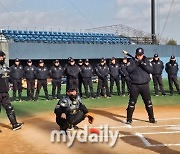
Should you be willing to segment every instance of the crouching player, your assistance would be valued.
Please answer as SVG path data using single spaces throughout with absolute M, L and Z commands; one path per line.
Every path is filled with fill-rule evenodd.
M 56 115 L 56 123 L 60 126 L 60 130 L 65 131 L 65 133 L 67 129 L 75 128 L 75 129 L 79 127 L 75 126 L 80 123 L 82 121 L 87 117 L 90 124 L 92 124 L 92 123 L 94 119 L 91 115 L 88 114 L 88 111 L 86 107 L 82 102 L 81 98 L 80 97 L 77 93 L 77 89 L 74 87 L 69 87 L 69 88 L 67 91 L 66 96 L 61 99 L 57 104 L 55 109 L 54 112 Z

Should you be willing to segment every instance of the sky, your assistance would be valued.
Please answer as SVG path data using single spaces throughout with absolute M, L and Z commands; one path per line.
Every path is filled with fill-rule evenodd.
M 73 31 L 82 32 L 86 29 L 90 28 L 106 26 L 122 24 L 136 29 L 142 30 L 146 32 L 151 33 L 151 27 L 150 4 L 151 0 L 0 0 L 0 28 L 5 28 L 9 27 L 12 29 L 25 29 L 27 26 L 29 29 L 48 30 Z M 165 39 L 175 39 L 180 45 L 180 34 L 179 30 L 180 20 L 180 0 L 156 0 L 156 34 L 160 36 Z M 171 10 L 169 16 L 168 15 L 170 8 L 172 2 Z

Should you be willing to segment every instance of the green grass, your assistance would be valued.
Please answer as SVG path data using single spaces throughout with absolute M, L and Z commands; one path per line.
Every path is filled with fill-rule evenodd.
M 33 115 L 37 113 L 46 112 L 53 112 L 55 106 L 57 102 L 57 100 L 45 101 L 43 89 L 41 89 L 41 91 L 39 99 L 37 102 L 29 101 L 16 102 L 12 102 L 13 107 L 14 106 L 16 114 L 19 116 L 17 117 L 28 117 Z M 98 99 L 83 99 L 84 104 L 89 108 L 116 107 L 126 107 L 128 102 L 129 98 L 128 96 L 122 97 L 114 95 L 110 98 L 104 98 L 102 97 Z M 169 96 L 168 86 L 168 82 L 167 79 L 163 79 L 165 91 L 166 89 L 167 96 L 161 96 L 157 97 L 152 95 L 154 95 L 154 91 L 152 81 L 150 82 L 150 86 L 152 97 L 152 101 L 155 107 L 156 106 L 180 106 L 180 96 L 175 92 L 176 93 L 172 96 Z M 144 106 L 144 105 L 140 96 L 139 97 L 137 105 L 138 106 Z M 5 111 L 6 110 L 2 109 L 2 114 L 0 115 L 2 119 L 3 118 L 6 117 Z M 65 94 L 65 85 L 62 85 L 62 94 Z M 25 99 L 26 96 L 26 90 L 23 90 L 23 95 Z M 96 91 L 97 85 L 98 84 L 94 84 L 94 91 Z M 48 86 L 49 92 L 51 95 L 51 86 Z M 11 97 L 12 95 L 12 91 L 10 91 L 9 93 Z M 115 92 L 116 91 L 116 87 L 114 87 Z

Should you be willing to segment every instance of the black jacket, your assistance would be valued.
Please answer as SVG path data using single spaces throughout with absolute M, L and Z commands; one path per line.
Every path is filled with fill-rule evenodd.
M 36 74 L 36 78 L 40 80 L 46 80 L 48 77 L 49 73 L 47 67 L 43 66 L 45 67 L 39 67 L 41 66 L 37 67 Z
M 129 74 L 127 70 L 127 63 L 122 63 L 120 67 L 121 69 L 121 77 L 129 77 Z
M 91 65 L 87 65 L 89 66 L 85 65 L 81 67 L 81 74 L 83 78 L 91 78 L 93 75 L 93 69 Z
M 140 62 L 133 59 L 130 60 L 127 65 L 127 70 L 129 74 L 131 81 L 131 83 L 135 84 L 139 84 L 139 85 L 148 83 L 150 80 L 150 76 L 149 74 L 153 72 L 153 67 L 152 65 L 145 56 L 144 56 L 143 60 Z
M 7 92 L 9 91 L 9 71 L 10 71 L 8 67 L 6 66 L 8 65 L 3 64 L 5 65 L 0 65 L 0 93 Z
M 78 79 L 80 71 L 79 65 L 78 67 L 75 63 L 75 65 L 67 65 L 66 70 L 66 74 L 69 79 Z
M 153 73 L 151 74 L 156 75 L 161 75 L 164 68 L 163 62 L 160 60 L 157 61 L 153 60 L 154 61 L 151 61 L 152 66 L 153 64 Z
M 57 118 L 60 118 L 62 113 L 65 113 L 67 116 L 72 115 L 76 113 L 81 110 L 81 112 L 82 110 L 84 114 L 88 113 L 88 111 L 85 105 L 81 103 L 83 102 L 82 101 L 80 97 L 78 95 L 75 101 L 73 101 L 67 96 L 66 96 L 62 98 L 57 104 L 55 108 L 54 113 L 55 113 Z
M 177 77 L 178 69 L 179 71 L 178 65 L 175 61 L 175 63 L 172 63 L 170 60 L 167 64 L 166 62 L 166 66 L 165 69 L 169 76 L 170 75 L 176 75 Z
M 96 73 L 97 74 L 99 79 L 103 79 L 107 78 L 107 77 L 109 73 L 109 68 L 106 64 L 102 66 L 101 64 L 98 64 L 95 69 Z
M 51 78 L 54 79 L 61 79 L 63 75 L 63 68 L 60 66 L 52 66 L 50 69 L 49 73 Z
M 24 69 L 24 77 L 27 79 L 35 79 L 36 75 L 36 68 L 33 64 L 32 66 L 26 66 Z
M 116 78 L 119 77 L 120 71 L 120 69 L 119 64 L 110 64 L 109 67 L 110 77 Z
M 13 80 L 14 79 L 18 80 L 23 78 L 23 72 L 24 74 L 22 65 L 16 66 L 15 64 L 11 66 L 10 69 L 10 76 Z

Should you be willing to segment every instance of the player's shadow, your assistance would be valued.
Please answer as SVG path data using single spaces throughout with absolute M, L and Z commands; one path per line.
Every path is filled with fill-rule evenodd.
M 119 119 L 119 118 L 123 118 L 126 119 L 126 116 L 125 116 L 118 114 L 114 114 L 114 113 L 102 110 L 94 109 L 89 109 L 89 111 L 95 114 L 101 115 L 111 119 L 115 121 L 117 121 L 122 123 L 126 122 L 124 121 Z M 135 118 L 132 119 L 135 120 L 144 122 L 148 122 L 149 124 L 149 121 L 141 119 Z
M 101 115 L 111 119 L 119 122 L 124 123 L 124 121 L 119 119 L 120 118 L 127 118 L 126 117 L 121 115 L 112 113 L 107 111 L 95 109 L 89 109 L 89 111 L 95 114 Z M 120 117 L 118 118 L 116 117 Z
M 133 136 L 133 139 L 131 136 L 132 134 L 128 132 L 120 131 L 121 136 L 122 135 L 126 135 L 123 137 L 121 137 L 121 140 L 130 145 L 133 146 L 143 149 L 145 149 L 153 151 L 157 153 L 163 154 L 167 153 L 168 154 L 179 154 L 180 152 L 169 148 L 170 147 L 164 146 L 155 146 L 158 145 L 162 145 L 164 144 L 160 142 L 150 138 L 146 137 L 145 138 L 151 145 L 155 145 L 153 146 L 147 146 L 143 143 L 139 137 Z M 131 137 L 131 139 L 129 138 Z
M 0 123 L 0 126 L 8 129 L 12 129 L 10 126 L 2 123 Z

